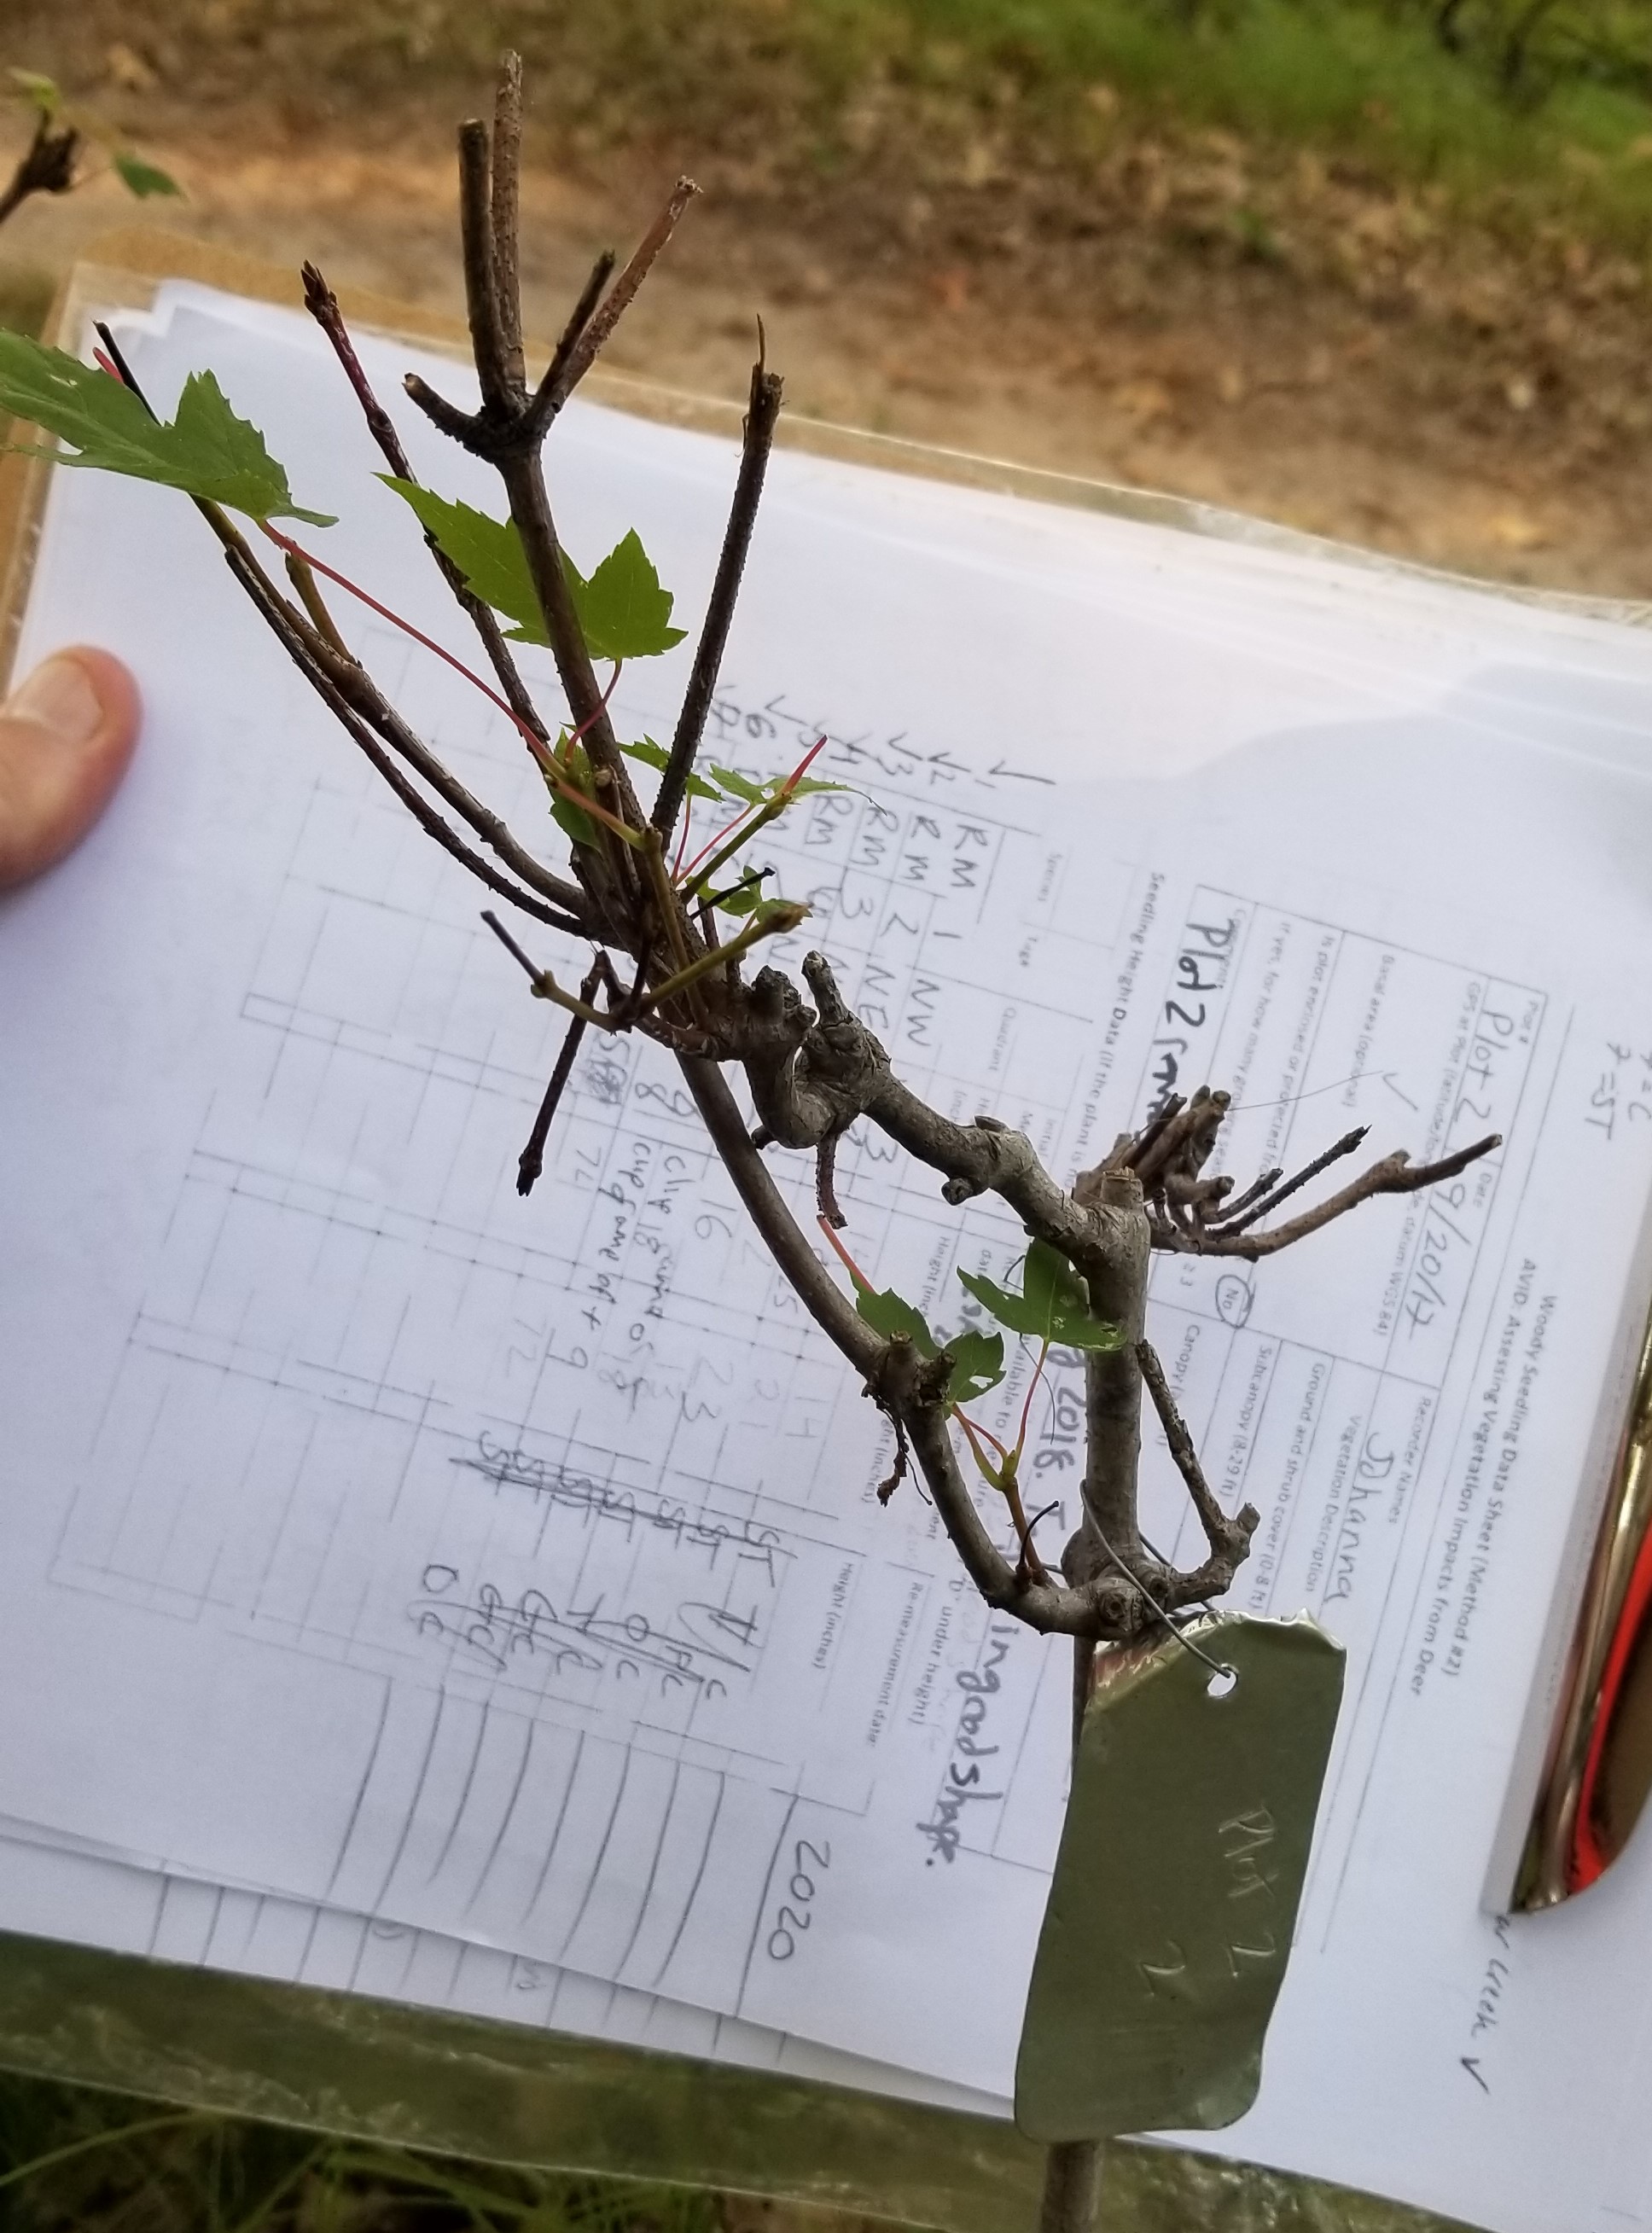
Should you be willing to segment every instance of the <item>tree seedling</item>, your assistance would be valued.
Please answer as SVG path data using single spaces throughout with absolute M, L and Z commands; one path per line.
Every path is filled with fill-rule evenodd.
M 895 1449 L 885 1500 L 915 1470 L 965 1570 L 996 1618 L 1073 1640 L 1079 1734 L 1098 1669 L 1141 1665 L 1231 1585 L 1258 1521 L 1251 1506 L 1229 1515 L 1212 1492 L 1143 1325 L 1154 1252 L 1257 1260 L 1304 1240 L 1373 1197 L 1431 1188 L 1493 1149 L 1493 1137 L 1421 1166 L 1392 1153 L 1295 1214 L 1278 1215 L 1315 1177 L 1361 1147 L 1356 1130 L 1292 1176 L 1271 1169 L 1242 1192 L 1209 1168 L 1230 1102 L 1224 1092 L 1169 1093 L 1091 1169 L 1064 1181 L 1045 1169 L 1029 1139 L 986 1113 L 959 1124 L 914 1093 L 844 999 L 824 954 L 803 960 L 803 990 L 758 952 L 806 917 L 750 849 L 802 799 L 831 785 L 810 773 L 816 754 L 767 782 L 706 759 L 703 737 L 750 545 L 782 395 L 759 345 L 725 533 L 672 737 L 621 738 L 609 709 L 620 671 L 681 641 L 673 602 L 634 531 L 585 572 L 563 548 L 544 471 L 545 440 L 697 191 L 681 179 L 628 264 L 601 257 L 537 380 L 526 372 L 517 262 L 521 69 L 506 58 L 491 125 L 468 121 L 459 132 L 462 255 L 480 406 L 465 410 L 410 375 L 405 395 L 443 434 L 497 470 L 503 502 L 497 518 L 423 486 L 359 361 L 332 290 L 307 266 L 306 301 L 358 399 L 394 490 L 478 638 L 485 675 L 415 629 L 276 522 L 323 532 L 329 515 L 296 505 L 286 472 L 205 372 L 190 379 L 170 420 L 150 412 L 107 332 L 96 368 L 13 335 L 0 336 L 0 405 L 57 438 L 61 462 L 141 477 L 187 492 L 221 544 L 229 570 L 302 677 L 428 834 L 518 917 L 587 943 L 592 959 L 576 990 L 533 958 L 491 907 L 485 917 L 537 996 L 563 1008 L 569 1022 L 517 1171 L 528 1194 L 585 1033 L 641 1033 L 677 1064 L 715 1149 L 771 1256 L 889 1424 Z M 898 1292 L 875 1290 L 849 1254 L 834 1178 L 836 1145 L 855 1123 L 871 1125 L 934 1175 L 949 1205 L 996 1194 L 1026 1233 L 1018 1286 L 960 1272 L 960 1306 L 980 1323 L 943 1335 Z M 327 602 L 333 589 L 361 600 L 466 675 L 510 719 L 547 786 L 547 825 L 513 830 L 459 781 L 348 648 Z M 1087 1422 L 1080 1525 L 1057 1555 L 1040 1556 L 1021 1489 L 1033 1398 L 1054 1350 L 1083 1366 Z M 1137 1470 L 1144 1390 L 1196 1511 L 1208 1553 L 1191 1572 L 1176 1570 L 1142 1538 Z M 1100 2119 L 1050 2145 L 1045 2225 L 1078 2233 L 1093 2213 Z M 969 1409 L 1000 1382 L 1009 1337 L 1030 1344 L 1034 1361 L 1014 1442 L 989 1432 Z M 823 1251 L 795 1217 L 764 1161 L 766 1149 L 813 1156 Z M 512 645 L 548 647 L 563 702 L 545 709 L 524 684 Z M 1169 1722 L 1155 1738 L 1167 1793 L 1186 1798 Z M 974 1501 L 967 1464 L 1005 1511 L 1008 1548 Z M 1292 1819 L 1304 1866 L 1317 1774 Z M 1321 1769 L 1335 1703 L 1311 1718 Z M 1143 1680 L 1129 1694 L 1149 1702 L 1187 1684 Z M 729 1085 L 730 1071 L 743 1082 L 755 1125 Z M 1144 1976 L 1178 1974 L 1142 1956 Z M 55 112 L 37 92 L 42 133 Z

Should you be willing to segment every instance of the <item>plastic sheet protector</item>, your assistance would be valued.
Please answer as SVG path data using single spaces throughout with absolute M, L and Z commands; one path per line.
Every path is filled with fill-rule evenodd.
M 103 824 L 62 869 L 0 904 L 0 1925 L 717 2054 L 978 2107 L 1005 2101 L 1063 1795 L 1069 1652 L 987 1612 L 910 1482 L 883 1508 L 880 1419 L 763 1255 L 661 1050 L 588 1036 L 534 1196 L 517 1199 L 515 1165 L 562 1032 L 478 919 L 479 894 L 411 823 L 266 637 L 184 499 L 101 475 L 55 473 L 18 660 L 81 639 L 128 659 L 147 705 L 135 769 Z M 1059 1175 L 1095 1162 L 1168 1090 L 1232 1092 L 1218 1162 L 1242 1184 L 1369 1124 L 1368 1150 L 1434 1157 L 1495 1130 L 1503 1147 L 1433 1194 L 1378 1201 L 1273 1260 L 1158 1263 L 1149 1326 L 1220 1500 L 1263 1515 L 1232 1604 L 1321 1618 L 1350 1648 L 1350 1684 L 1295 1950 L 1252 2113 L 1204 2143 L 1521 2232 L 1652 2223 L 1652 1843 L 1558 1914 L 1493 1918 L 1478 1898 L 1558 1566 L 1600 1490 L 1649 1298 L 1652 1122 L 1652 641 L 1627 625 L 1324 557 L 1256 549 L 779 452 L 710 728 L 716 758 L 767 777 L 827 738 L 816 770 L 854 788 L 811 799 L 758 844 L 811 920 L 771 957 L 790 967 L 817 943 L 911 1084 L 948 1111 L 1020 1125 Z M 204 365 L 289 467 L 298 502 L 344 515 L 307 542 L 463 656 L 464 631 L 323 348 L 296 317 L 175 284 L 120 329 L 140 381 L 165 404 Z M 563 538 L 582 567 L 637 527 L 691 642 L 619 680 L 621 732 L 668 734 L 733 478 L 729 442 L 576 403 L 549 453 Z M 1005 1277 L 1024 1239 L 996 1203 L 947 1208 L 933 1176 L 857 1128 L 837 1164 L 855 1260 L 951 1330 L 969 1314 L 957 1267 Z M 418 728 L 531 843 L 558 850 L 543 789 L 507 725 L 451 670 L 342 596 L 337 617 Z M 1082 1375 L 1060 1355 L 1033 1405 L 1032 1475 L 1051 1550 L 1076 1522 Z M 1147 1435 L 1147 1533 L 1193 1565 L 1198 1529 L 1160 1438 Z M 498 508 L 487 474 L 398 410 L 416 469 L 434 488 Z M 386 395 L 410 365 L 459 394 L 453 367 L 367 341 L 363 355 Z M 812 1221 L 813 1164 L 772 1153 L 775 1173 Z M 1030 1357 L 983 1407 L 995 1429 L 1020 1415 Z M 564 974 L 580 958 L 529 924 L 524 943 Z

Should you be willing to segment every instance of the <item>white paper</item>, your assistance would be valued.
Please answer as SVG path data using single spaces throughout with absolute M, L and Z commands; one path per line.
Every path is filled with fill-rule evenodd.
M 247 1889 L 217 1885 L 56 1842 L 29 1825 L 0 1830 L 0 1928 L 188 1964 L 335 1990 L 356 1991 L 415 2005 L 727 2062 L 983 2113 L 1003 2113 L 996 2099 L 654 1995 L 642 1994 L 481 1945 Z
M 1003 2096 L 1062 1802 L 1065 1655 L 983 1613 L 915 1495 L 880 1511 L 878 1423 L 749 1238 L 659 1055 L 623 1041 L 584 1056 L 538 1193 L 518 1202 L 513 1166 L 559 1034 L 475 917 L 475 897 L 329 727 L 164 493 L 59 474 L 23 653 L 89 635 L 133 660 L 151 732 L 127 792 L 82 854 L 0 915 L 0 1040 L 29 1082 L 0 1120 L 19 1188 L 0 1309 L 10 1449 L 0 1677 L 18 1705 L 0 1760 L 0 1809 L 51 1832 L 376 1926 L 443 1937 Z M 1507 1144 L 1453 1192 L 1379 1205 L 1263 1267 L 1161 1263 L 1151 1326 L 1221 1497 L 1264 1512 L 1236 1604 L 1318 1613 L 1351 1647 L 1350 1702 L 1259 2107 L 1222 2145 L 1516 2229 L 1642 2209 L 1642 2158 L 1610 2126 L 1611 2088 L 1556 2074 L 1625 2067 L 1642 1992 L 1615 1908 L 1636 1898 L 1636 1853 L 1575 1913 L 1498 1926 L 1475 1904 L 1559 1540 L 1587 1473 L 1597 1398 L 1645 1291 L 1637 958 L 1646 948 L 1652 645 L 1622 628 L 781 456 L 714 724 L 719 755 L 770 773 L 826 732 L 822 766 L 874 793 L 819 800 L 764 850 L 911 1083 L 961 1116 L 990 1105 L 1064 1172 L 1098 1156 L 1167 1084 L 1232 1087 L 1225 1168 L 1300 1162 L 1356 1122 L 1420 1158 L 1499 1128 Z M 726 445 L 572 410 L 553 452 L 563 530 L 582 564 L 635 524 L 693 621 L 720 531 Z M 299 501 L 327 505 L 373 460 L 315 347 L 231 327 L 196 296 L 134 341 L 140 375 L 165 397 L 205 361 L 289 464 Z M 955 1261 L 1001 1274 L 1020 1243 L 1001 1210 L 946 1211 L 931 1177 L 854 1135 L 839 1174 L 857 1260 L 956 1325 Z M 439 747 L 523 830 L 548 826 L 506 726 L 429 658 L 341 602 L 340 616 Z M 327 557 L 457 648 L 454 622 L 392 497 L 371 492 L 325 539 Z M 1059 1371 L 1035 1444 L 1052 1548 L 1075 1520 L 1076 1382 Z M 663 733 L 681 658 L 621 682 L 622 724 Z M 1148 1460 L 1149 1530 L 1196 1559 L 1176 1476 L 1156 1448 Z M 427 442 L 414 460 L 436 486 L 485 502 L 486 480 Z M 972 1784 L 958 1742 L 963 1710 L 994 1775 Z M 1019 1413 L 1024 1358 L 986 1416 Z M 812 1174 L 775 1159 L 806 1211 Z

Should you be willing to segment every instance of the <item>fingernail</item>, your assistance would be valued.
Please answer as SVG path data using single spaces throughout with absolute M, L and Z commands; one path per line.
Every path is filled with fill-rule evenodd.
M 101 726 L 105 713 L 86 667 L 80 661 L 64 654 L 49 658 L 25 679 L 2 709 L 5 717 L 30 719 L 55 735 L 68 746 L 87 743 Z

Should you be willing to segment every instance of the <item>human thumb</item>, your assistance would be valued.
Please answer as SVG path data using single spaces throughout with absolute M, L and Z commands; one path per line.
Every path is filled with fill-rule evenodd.
M 77 647 L 52 654 L 26 676 L 0 709 L 0 890 L 36 876 L 69 852 L 96 821 L 127 768 L 138 732 L 140 708 L 135 681 L 120 661 L 96 648 Z

